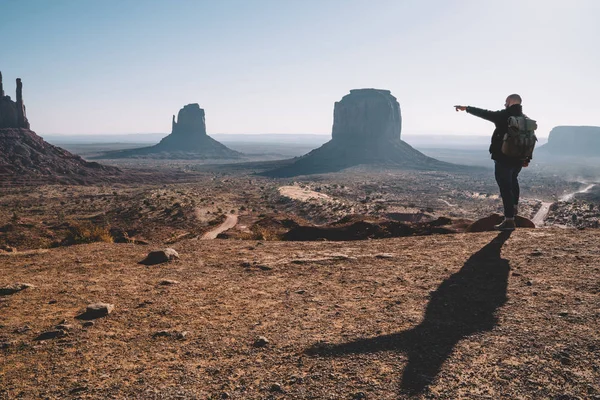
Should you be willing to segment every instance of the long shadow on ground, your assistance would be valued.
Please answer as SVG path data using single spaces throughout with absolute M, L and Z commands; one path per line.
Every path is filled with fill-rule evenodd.
M 489 243 L 470 257 L 461 269 L 443 282 L 432 295 L 421 324 L 410 330 L 392 334 L 335 345 L 315 345 L 307 350 L 307 354 L 334 357 L 349 354 L 372 353 L 383 351 L 395 351 L 404 352 L 408 358 L 408 362 L 403 372 L 401 383 L 401 391 L 406 394 L 415 395 L 423 392 L 436 377 L 445 361 L 451 354 L 456 344 L 462 339 L 472 334 L 491 330 L 497 325 L 496 310 L 506 302 L 506 296 L 509 270 L 509 261 L 501 258 L 500 252 L 503 245 L 510 236 L 510 232 L 502 232 Z

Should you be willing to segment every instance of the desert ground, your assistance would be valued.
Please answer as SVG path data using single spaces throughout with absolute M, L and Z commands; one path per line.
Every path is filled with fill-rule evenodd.
M 523 398 L 583 399 L 600 397 L 599 244 L 597 187 L 531 169 L 523 173 L 521 216 L 542 219 L 542 229 L 521 229 L 508 236 L 495 233 L 457 233 L 470 222 L 501 210 L 491 169 L 476 169 L 468 173 L 385 170 L 357 167 L 339 173 L 283 179 L 263 178 L 260 163 L 243 166 L 198 165 L 181 162 L 158 167 L 177 172 L 177 182 L 121 183 L 87 186 L 53 185 L 3 188 L 0 208 L 0 398 L 267 399 Z M 358 233 L 343 229 L 340 242 L 307 237 L 292 241 L 285 235 L 298 226 L 337 229 L 350 225 L 365 228 Z M 152 266 L 138 264 L 150 251 L 169 247 L 179 252 L 179 259 Z M 78 319 L 90 303 L 114 304 L 111 314 L 93 319 Z M 384 231 L 386 220 L 415 229 Z

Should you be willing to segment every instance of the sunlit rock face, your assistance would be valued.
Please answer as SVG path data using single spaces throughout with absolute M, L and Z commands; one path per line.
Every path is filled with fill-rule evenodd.
M 569 156 L 600 157 L 600 127 L 590 126 L 559 126 L 552 129 L 549 135 L 548 143 L 538 149 L 534 154 L 544 155 Z
M 358 141 L 362 143 L 374 141 L 399 140 L 401 136 L 401 117 L 400 106 L 397 100 L 388 90 L 370 89 L 351 90 L 349 94 L 343 97 L 341 101 L 335 103 L 334 110 L 334 122 L 332 132 L 332 140 L 339 142 L 354 142 Z
M 332 140 L 302 157 L 274 170 L 266 172 L 267 176 L 283 177 L 341 171 L 340 170 L 359 165 L 379 166 L 386 168 L 395 168 L 429 170 L 454 170 L 462 168 L 452 164 L 442 162 L 426 156 L 401 140 L 402 119 L 399 103 L 389 90 L 373 89 L 355 89 L 334 105 L 334 121 L 332 131 Z

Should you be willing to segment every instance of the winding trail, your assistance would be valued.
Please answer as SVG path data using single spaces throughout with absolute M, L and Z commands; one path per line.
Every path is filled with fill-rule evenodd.
M 544 226 L 544 222 L 550 210 L 550 208 L 553 203 L 549 202 L 543 202 L 542 200 L 541 204 L 542 204 L 540 208 L 537 212 L 532 219 L 532 222 L 538 227 Z M 566 202 L 572 200 L 576 194 L 589 192 L 597 184 L 588 184 L 585 188 L 565 195 L 560 198 L 559 201 Z
M 201 238 L 203 240 L 211 240 L 216 239 L 219 234 L 223 232 L 236 226 L 238 222 L 238 216 L 233 214 L 227 214 L 224 222 L 217 227 L 205 233 Z

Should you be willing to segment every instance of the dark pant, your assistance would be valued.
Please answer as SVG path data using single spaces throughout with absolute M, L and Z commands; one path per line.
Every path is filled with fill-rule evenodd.
M 517 166 L 497 161 L 495 161 L 495 178 L 499 187 L 504 209 L 504 216 L 507 218 L 514 218 L 514 209 L 515 205 L 518 205 L 520 192 L 518 180 L 518 176 L 523 166 Z

